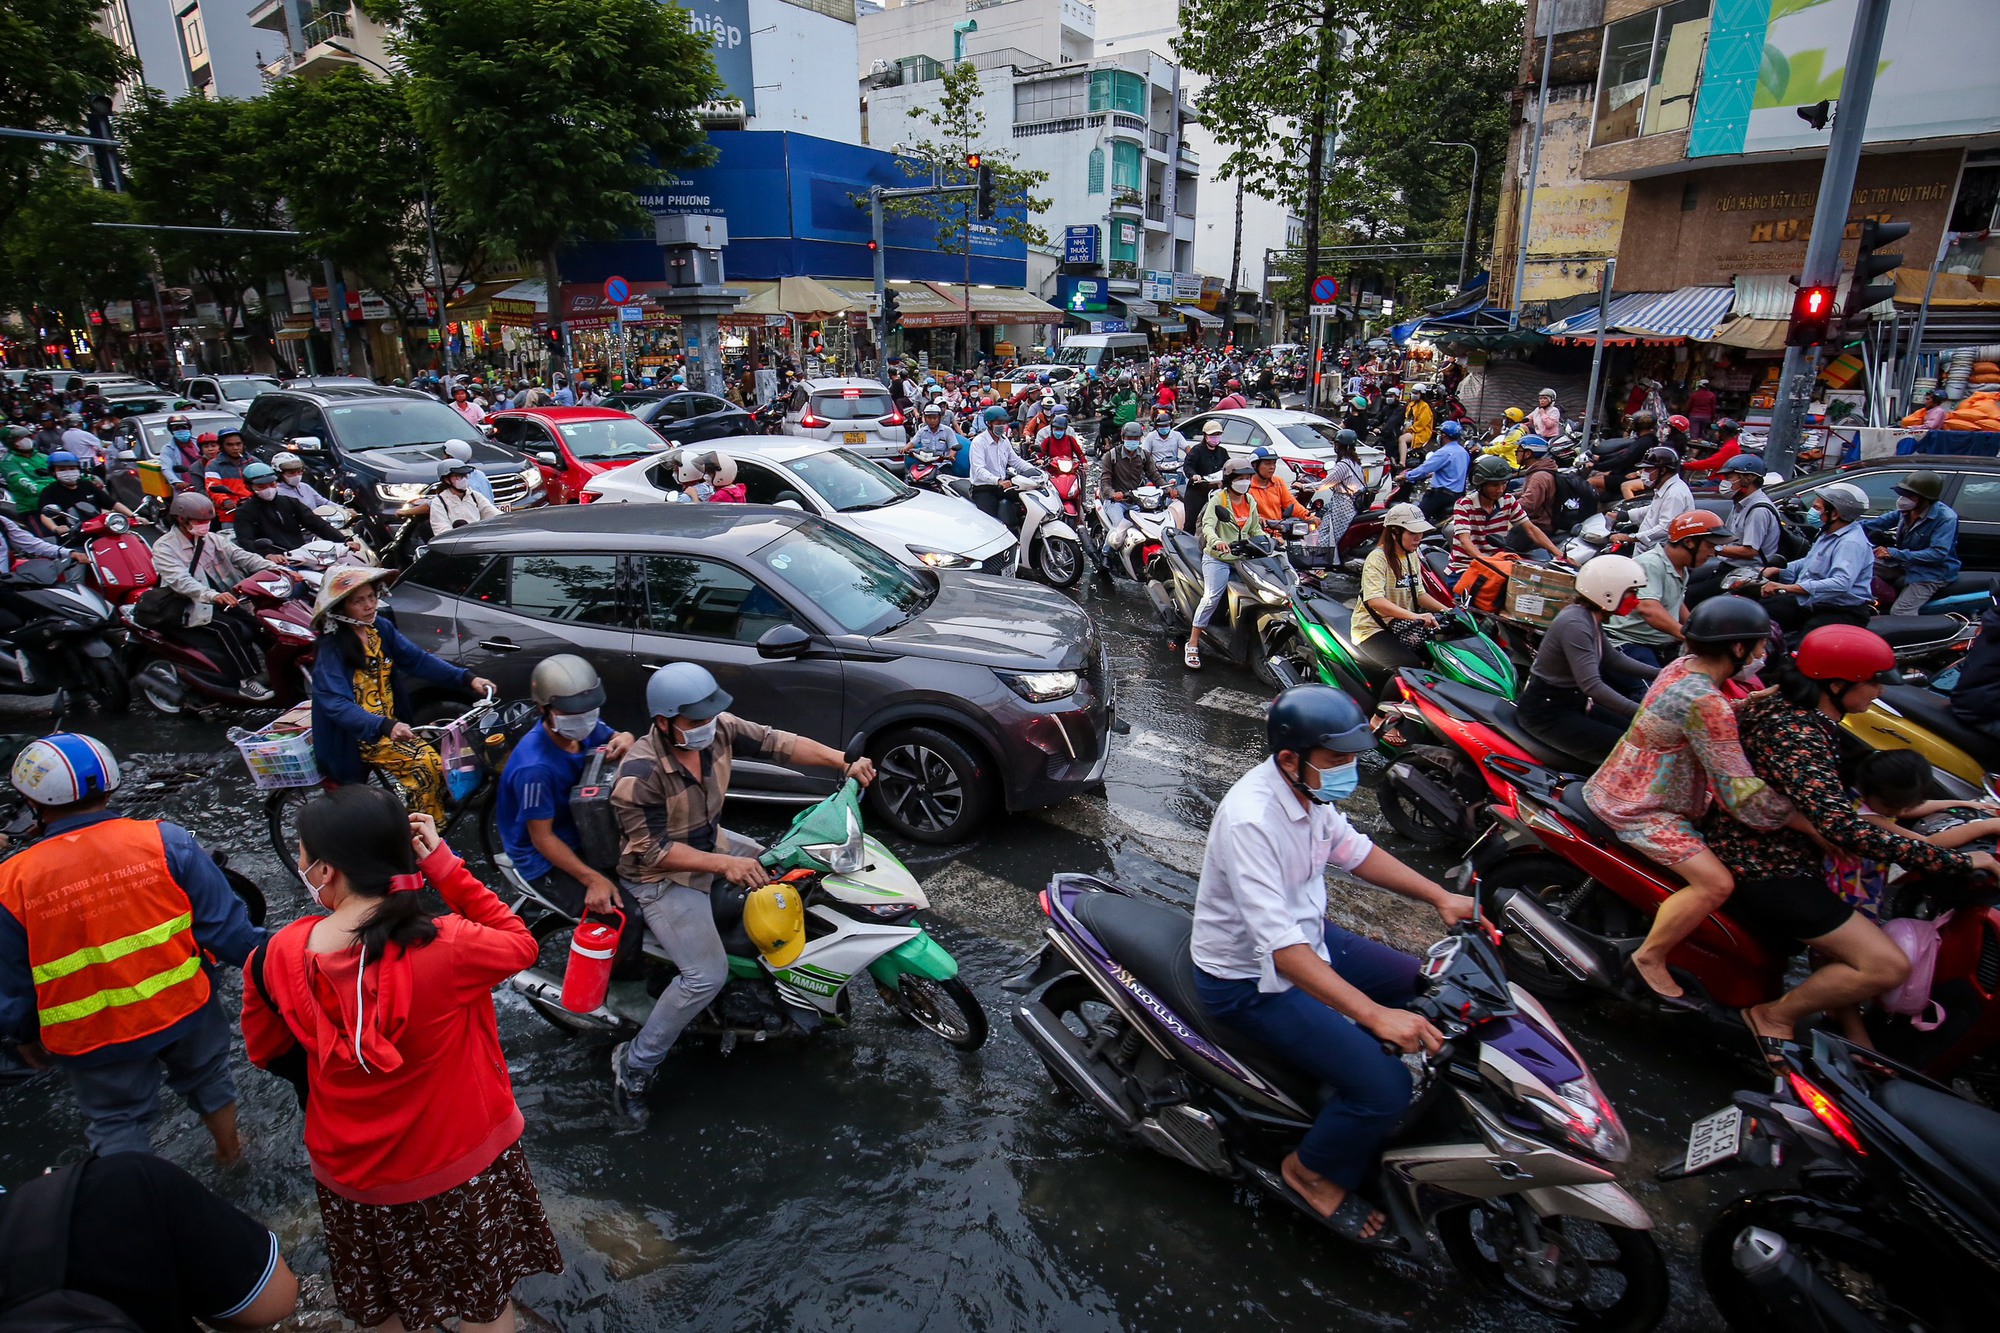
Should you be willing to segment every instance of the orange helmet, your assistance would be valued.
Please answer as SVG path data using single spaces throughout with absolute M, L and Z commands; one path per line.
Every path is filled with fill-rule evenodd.
M 1669 522 L 1667 530 L 1667 540 L 1671 543 L 1697 537 L 1719 542 L 1732 539 L 1734 535 L 1726 530 L 1720 516 L 1706 510 L 1696 509 L 1681 513 Z

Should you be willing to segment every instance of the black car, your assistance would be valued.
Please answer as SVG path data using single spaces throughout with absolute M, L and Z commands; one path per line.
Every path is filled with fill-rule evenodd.
M 655 391 L 624 391 L 606 396 L 601 405 L 629 413 L 672 442 L 685 445 L 713 439 L 756 433 L 751 413 L 715 395 L 693 391 Z
M 869 794 L 872 815 L 904 835 L 924 842 L 960 842 L 990 815 L 1045 806 L 1093 787 L 1103 779 L 1111 717 L 1110 685 L 1097 632 L 1082 610 L 1058 593 L 1011 579 L 914 568 L 815 516 L 762 505 L 601 505 L 552 507 L 469 526 L 436 537 L 395 587 L 394 610 L 401 629 L 426 647 L 496 682 L 504 698 L 525 696 L 535 664 L 553 653 L 579 653 L 597 666 L 608 694 L 603 717 L 617 728 L 645 730 L 644 687 L 658 665 L 689 660 L 708 668 L 734 699 L 733 712 L 843 749 L 857 733 L 880 773 Z M 740 758 L 732 793 L 755 799 L 805 804 L 832 791 L 832 775 Z
M 281 449 L 294 452 L 322 479 L 353 491 L 353 505 L 370 521 L 374 543 L 380 546 L 396 531 L 399 512 L 419 499 L 437 479 L 446 441 L 463 440 L 471 445 L 472 458 L 491 482 L 496 502 L 517 508 L 545 504 L 541 469 L 519 452 L 494 443 L 451 408 L 424 394 L 363 384 L 296 389 L 266 390 L 250 403 L 241 428 L 248 446 L 266 460 Z
M 1895 510 L 1894 487 L 1913 471 L 1936 472 L 1944 481 L 1943 501 L 1959 515 L 1959 555 L 1966 570 L 2000 571 L 2000 460 L 1990 457 L 1958 455 L 1907 455 L 1858 463 L 1797 478 L 1768 488 L 1768 493 L 1779 501 L 1796 498 L 1809 505 L 1813 492 L 1835 481 L 1852 483 L 1867 493 L 1869 519 Z

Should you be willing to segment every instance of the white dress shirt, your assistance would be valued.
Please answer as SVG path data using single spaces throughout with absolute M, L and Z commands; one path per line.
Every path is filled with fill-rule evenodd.
M 1293 984 L 1277 974 L 1271 956 L 1289 946 L 1305 942 L 1323 960 L 1329 960 L 1324 940 L 1326 900 L 1325 868 L 1330 864 L 1351 872 L 1366 859 L 1375 846 L 1333 806 L 1314 803 L 1304 810 L 1274 760 L 1269 758 L 1239 779 L 1220 802 L 1209 831 L 1195 905 L 1191 949 L 1194 963 L 1213 978 L 1256 981 L 1262 993 L 1281 993 Z

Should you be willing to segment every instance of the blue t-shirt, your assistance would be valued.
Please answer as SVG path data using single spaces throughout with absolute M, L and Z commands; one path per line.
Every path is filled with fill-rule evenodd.
M 575 851 L 581 848 L 568 803 L 570 791 L 580 782 L 593 748 L 603 745 L 616 733 L 601 721 L 577 754 L 563 749 L 544 725 L 537 725 L 515 748 L 502 774 L 497 798 L 496 822 L 504 848 L 522 877 L 534 881 L 552 870 L 551 862 L 534 846 L 527 827 L 530 820 L 551 819 L 553 834 Z

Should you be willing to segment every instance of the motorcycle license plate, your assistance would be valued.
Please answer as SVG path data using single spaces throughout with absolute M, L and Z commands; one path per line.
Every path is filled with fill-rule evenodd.
M 849 431 L 843 433 L 842 442 L 847 445 L 859 445 L 867 443 L 867 432 Z
M 1692 1175 L 1735 1158 L 1741 1152 L 1743 1115 L 1741 1108 L 1732 1106 L 1697 1121 L 1690 1127 L 1688 1145 L 1683 1167 L 1684 1175 Z

